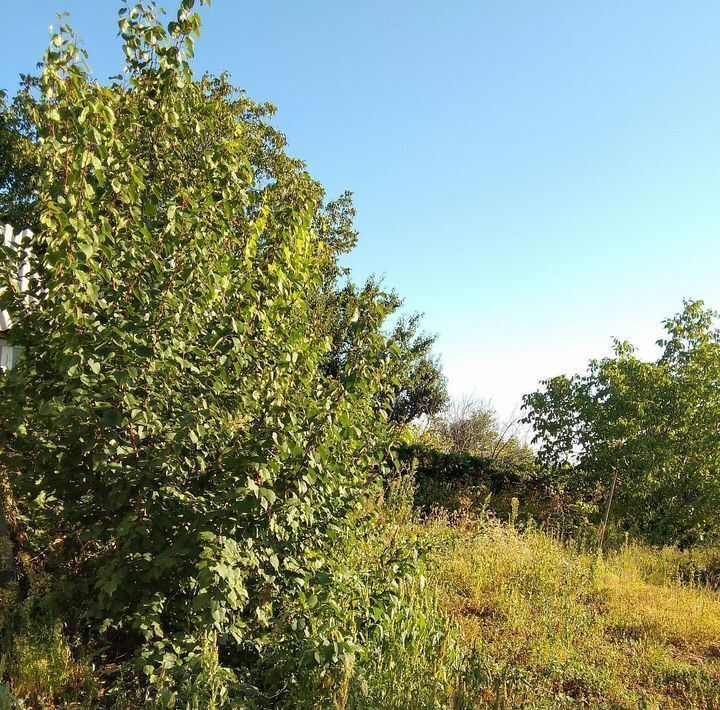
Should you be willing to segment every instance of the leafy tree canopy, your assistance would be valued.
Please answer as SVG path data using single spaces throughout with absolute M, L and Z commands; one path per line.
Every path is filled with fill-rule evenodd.
M 663 350 L 657 361 L 645 362 L 637 358 L 630 343 L 616 341 L 614 357 L 592 361 L 585 375 L 555 377 L 543 383 L 544 388 L 525 397 L 527 420 L 534 425 L 541 460 L 555 471 L 559 484 L 584 494 L 608 499 L 614 477 L 618 477 L 612 512 L 620 524 L 653 542 L 686 544 L 718 537 L 720 526 L 717 512 L 720 501 L 720 332 L 714 323 L 716 315 L 699 301 L 688 301 L 681 313 L 665 321 L 666 336 L 657 343 Z
M 249 100 L 243 92 L 232 86 L 227 75 L 206 77 L 202 81 L 207 91 L 216 94 L 216 108 L 238 118 L 244 124 L 244 143 L 248 161 L 254 172 L 254 192 L 262 191 L 267 199 L 271 196 L 266 187 L 276 185 L 274 200 L 284 200 L 288 186 L 301 177 L 316 190 L 319 205 L 312 215 L 313 229 L 336 257 L 351 251 L 356 244 L 358 235 L 354 227 L 355 212 L 351 192 L 347 191 L 337 198 L 326 202 L 323 187 L 306 174 L 304 162 L 286 155 L 286 137 L 269 123 L 276 109 L 271 103 L 258 104 Z M 36 121 L 38 78 L 23 76 L 21 92 L 9 103 L 6 94 L 0 91 L 0 221 L 22 228 L 38 229 L 38 183 L 41 167 L 40 138 Z M 396 392 L 391 417 L 396 423 L 403 424 L 423 415 L 434 415 L 447 401 L 446 383 L 439 360 L 431 354 L 436 338 L 419 331 L 420 315 L 400 317 L 395 326 L 386 331 L 390 347 L 395 346 L 401 354 L 396 358 Z M 385 291 L 377 280 L 371 277 L 362 288 L 349 281 L 349 272 L 334 258 L 323 265 L 323 286 L 320 293 L 313 296 L 313 307 L 321 314 L 320 323 L 331 339 L 331 347 L 325 356 L 323 371 L 338 377 L 341 363 L 360 329 L 353 319 L 363 300 L 377 298 L 382 300 L 389 315 L 401 308 L 403 301 L 396 293 Z M 183 155 L 189 167 L 205 147 L 223 139 L 219 133 Z M 213 130 L 222 132 L 225 126 L 217 125 Z M 192 55 L 193 47 L 189 45 L 187 57 Z M 156 16 L 160 11 L 152 5 L 152 11 Z
M 204 660 L 220 658 L 237 694 L 264 684 L 256 670 L 282 652 L 292 660 L 279 684 L 287 690 L 299 668 L 342 666 L 361 646 L 373 623 L 342 629 L 334 620 L 335 599 L 346 573 L 331 549 L 354 534 L 398 430 L 391 417 L 404 420 L 426 405 L 398 406 L 398 396 L 416 386 L 401 359 L 406 352 L 427 366 L 428 340 L 415 340 L 416 320 L 389 337 L 382 327 L 398 300 L 375 286 L 336 288 L 344 273 L 337 258 L 355 243 L 349 194 L 325 205 L 323 189 L 285 149 L 285 138 L 268 123 L 274 108 L 251 101 L 224 76 L 195 78 L 189 64 L 201 25 L 192 0 L 183 0 L 176 19 L 166 25 L 153 2 L 123 7 L 118 20 L 126 58 L 125 72 L 104 86 L 89 75 L 84 52 L 67 23 L 62 24 L 45 56 L 42 77 L 10 105 L 2 103 L 0 148 L 11 180 L 1 188 L 3 215 L 35 230 L 35 237 L 18 251 L 3 247 L 1 305 L 14 319 L 12 338 L 24 348 L 16 368 L 0 378 L 0 458 L 13 496 L 5 500 L 20 528 L 16 541 L 33 561 L 55 571 L 57 590 L 85 613 L 76 623 L 105 633 L 135 654 L 145 675 L 170 704 L 184 669 L 196 673 Z M 32 276 L 28 293 L 20 294 L 11 284 L 28 248 Z
M 445 406 L 447 399 L 447 383 L 437 359 L 433 357 L 432 350 L 436 337 L 419 331 L 420 315 L 415 315 L 399 317 L 387 335 L 396 353 L 396 389 L 390 413 L 391 420 L 399 424 L 406 424 L 424 415 L 434 415 Z M 403 303 L 395 292 L 384 292 L 378 280 L 371 278 L 360 288 L 351 282 L 329 292 L 323 302 L 324 326 L 333 342 L 322 369 L 330 376 L 338 378 L 354 348 L 354 341 L 362 331 L 357 322 L 366 302 L 380 299 L 389 312 L 396 312 Z

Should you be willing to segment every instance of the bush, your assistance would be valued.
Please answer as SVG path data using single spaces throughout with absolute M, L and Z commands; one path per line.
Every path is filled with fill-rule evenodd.
M 337 234 L 322 207 L 323 191 L 283 149 L 283 138 L 266 124 L 271 108 L 252 103 L 223 77 L 194 79 L 188 63 L 200 22 L 191 0 L 183 0 L 177 19 L 164 27 L 153 4 L 121 9 L 120 24 L 129 74 L 105 87 L 89 77 L 82 51 L 68 26 L 62 25 L 45 57 L 40 93 L 23 104 L 37 136 L 37 194 L 32 208 L 37 234 L 18 251 L 4 249 L 3 276 L 10 278 L 29 250 L 32 274 L 28 294 L 5 288 L 0 300 L 15 322 L 11 338 L 24 349 L 16 368 L 1 378 L 0 453 L 13 494 L 24 550 L 54 575 L 54 595 L 79 634 L 103 634 L 107 657 L 132 658 L 150 685 L 146 702 L 206 707 L 286 692 L 309 667 L 323 673 L 345 665 L 357 650 L 354 634 L 337 620 L 346 581 L 343 563 L 332 551 L 359 524 L 395 436 L 388 419 L 395 393 L 395 351 L 381 332 L 389 301 L 376 291 L 358 298 L 351 320 L 352 337 L 339 369 L 330 377 L 323 368 L 332 339 L 320 326 L 323 300 L 339 275 Z M 262 659 L 278 656 L 288 675 L 277 677 Z

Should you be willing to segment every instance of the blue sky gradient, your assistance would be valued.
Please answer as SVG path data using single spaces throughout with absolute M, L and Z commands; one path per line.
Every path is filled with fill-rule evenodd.
M 358 279 L 377 272 L 406 298 L 407 310 L 424 312 L 426 328 L 439 334 L 438 347 L 454 394 L 470 392 L 492 399 L 505 416 L 541 378 L 581 368 L 589 358 L 607 353 L 611 336 L 631 339 L 649 356 L 663 319 L 681 308 L 683 296 L 699 298 L 720 309 L 720 90 L 720 3 L 610 0 L 601 3 L 510 1 L 506 2 L 390 0 L 269 0 L 259 3 L 217 0 L 204 12 L 204 34 L 197 46 L 197 70 L 225 71 L 256 100 L 272 100 L 279 108 L 276 124 L 288 135 L 291 152 L 304 159 L 332 196 L 350 188 L 355 194 L 361 243 L 348 260 Z M 31 72 L 43 52 L 55 12 L 66 10 L 90 53 L 90 62 L 99 79 L 117 73 L 123 62 L 115 22 L 118 4 L 110 0 L 28 0 L 0 5 L 0 87 L 14 90 L 19 72 Z

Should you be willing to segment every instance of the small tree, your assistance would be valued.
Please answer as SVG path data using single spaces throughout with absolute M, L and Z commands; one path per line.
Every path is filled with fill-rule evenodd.
M 380 328 L 392 307 L 380 290 L 357 299 L 343 356 L 330 374 L 326 363 L 333 347 L 320 305 L 340 272 L 336 258 L 353 238 L 342 203 L 323 208 L 323 189 L 284 150 L 284 139 L 266 121 L 273 107 L 252 103 L 223 76 L 195 79 L 188 63 L 201 24 L 190 0 L 183 0 L 176 19 L 165 28 L 154 5 L 142 3 L 119 12 L 127 66 L 125 75 L 103 86 L 90 77 L 83 52 L 67 24 L 60 27 L 46 55 L 39 93 L 23 104 L 21 115 L 37 138 L 33 195 L 14 204 L 36 215 L 29 299 L 7 288 L 0 299 L 17 324 L 12 337 L 25 348 L 15 370 L 0 379 L 0 450 L 31 555 L 56 567 L 59 593 L 70 595 L 88 627 L 110 632 L 138 653 L 146 674 L 156 683 L 219 653 L 229 670 L 251 682 L 254 662 L 270 648 L 289 648 L 301 664 L 341 663 L 353 650 L 352 636 L 319 622 L 318 608 L 331 615 L 333 591 L 342 575 L 327 552 L 372 495 L 375 476 L 394 439 L 389 417 L 396 394 L 397 354 Z M 5 249 L 2 267 L 5 279 L 20 255 Z
M 657 344 L 664 350 L 656 362 L 640 362 L 629 343 L 615 342 L 615 357 L 592 361 L 586 375 L 556 377 L 544 382 L 542 390 L 526 396 L 527 420 L 534 425 L 541 461 L 551 468 L 560 484 L 587 497 L 601 497 L 605 511 L 627 528 L 654 542 L 688 544 L 717 537 L 720 530 L 717 511 L 720 500 L 720 438 L 717 431 L 720 418 L 720 332 L 714 325 L 715 312 L 705 308 L 701 301 L 689 301 L 681 313 L 665 322 L 667 336 Z
M 522 422 L 515 415 L 502 424 L 490 403 L 470 396 L 465 396 L 453 402 L 430 420 L 428 430 L 449 453 L 463 453 L 482 457 L 492 462 L 502 461 L 509 464 L 520 465 L 530 465 L 534 457 L 532 452 L 521 438 Z

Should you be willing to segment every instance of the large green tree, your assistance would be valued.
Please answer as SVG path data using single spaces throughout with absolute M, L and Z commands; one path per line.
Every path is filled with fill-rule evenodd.
M 609 519 L 657 544 L 688 544 L 717 538 L 720 533 L 720 428 L 720 330 L 714 325 L 716 314 L 698 301 L 689 301 L 678 315 L 665 321 L 666 336 L 657 343 L 663 350 L 657 361 L 647 362 L 637 358 L 630 344 L 616 341 L 614 356 L 592 361 L 585 375 L 555 377 L 543 383 L 544 388 L 524 398 L 529 421 L 534 425 L 540 460 L 555 472 L 558 484 L 599 501 L 603 511 L 611 510 Z
M 19 229 L 38 229 L 38 185 L 40 162 L 38 127 L 35 121 L 37 78 L 23 76 L 21 92 L 9 103 L 5 93 L 0 92 L 0 224 L 9 223 Z M 394 380 L 395 392 L 391 415 L 393 422 L 403 425 L 419 417 L 436 413 L 447 403 L 447 385 L 439 360 L 432 352 L 437 337 L 420 331 L 420 315 L 398 316 L 394 325 L 384 328 L 389 348 L 396 348 Z M 350 279 L 348 270 L 335 258 L 324 263 L 323 288 L 313 298 L 312 308 L 318 312 L 318 326 L 331 338 L 331 347 L 324 357 L 323 372 L 338 377 L 344 360 L 360 331 L 353 316 L 366 300 L 381 299 L 389 317 L 401 309 L 404 301 L 394 292 L 387 292 L 374 277 L 358 288 Z M 245 127 L 245 148 L 258 185 L 291 183 L 305 168 L 304 163 L 287 155 L 285 136 L 267 121 L 275 112 L 273 105 L 253 103 L 231 85 L 227 76 L 206 79 L 207 86 L 225 99 L 227 106 L 217 108 L 242 117 Z M 354 226 L 355 211 L 351 192 L 327 202 L 321 185 L 314 181 L 314 188 L 319 196 L 319 206 L 313 214 L 313 229 L 336 257 L 351 251 L 356 244 L 358 236 Z M 278 190 L 278 199 L 282 199 L 282 191 Z
M 7 197 L 17 217 L 26 216 L 37 233 L 29 243 L 32 275 L 29 293 L 17 293 L 11 279 L 26 252 L 3 248 L 1 306 L 14 317 L 13 340 L 24 347 L 16 368 L 0 377 L 0 455 L 29 557 L 55 571 L 58 593 L 72 599 L 84 628 L 98 630 L 137 655 L 148 677 L 171 697 L 180 670 L 220 656 L 239 693 L 262 661 L 283 648 L 295 659 L 280 685 L 287 690 L 300 667 L 342 662 L 355 649 L 357 633 L 332 624 L 334 590 L 342 587 L 343 570 L 330 550 L 349 534 L 373 492 L 397 428 L 390 420 L 397 399 L 400 350 L 381 329 L 394 304 L 378 289 L 356 298 L 344 329 L 342 358 L 333 359 L 334 339 L 325 324 L 342 270 L 337 257 L 354 242 L 348 198 L 323 206 L 324 193 L 300 163 L 285 154 L 283 137 L 267 123 L 273 107 L 252 102 L 223 76 L 195 78 L 188 63 L 201 24 L 192 0 L 183 0 L 176 19 L 165 26 L 152 3 L 122 9 L 119 24 L 126 56 L 126 73 L 104 86 L 88 73 L 84 52 L 66 24 L 53 37 L 37 92 L 24 95 L 18 120 L 4 125 L 22 143 L 33 176 Z

